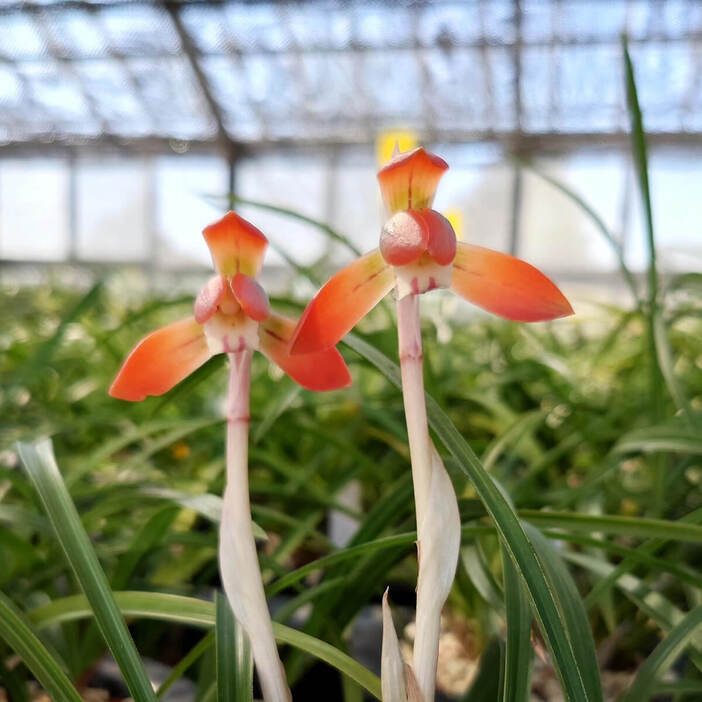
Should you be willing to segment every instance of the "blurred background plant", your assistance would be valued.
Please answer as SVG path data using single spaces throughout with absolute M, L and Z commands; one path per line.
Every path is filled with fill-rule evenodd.
M 1 37 L 0 255 L 2 259 L 0 321 L 0 592 L 0 677 L 10 699 L 26 699 L 25 680 L 59 681 L 61 667 L 83 692 L 93 686 L 126 697 L 119 674 L 105 675 L 106 644 L 89 616 L 35 486 L 52 475 L 40 462 L 32 480 L 22 467 L 15 444 L 50 436 L 63 478 L 151 677 L 167 696 L 181 686 L 181 699 L 212 699 L 221 692 L 223 637 L 212 634 L 215 621 L 226 631 L 226 617 L 210 603 L 218 587 L 215 536 L 223 474 L 221 359 L 214 359 L 171 394 L 133 406 L 111 400 L 105 393 L 123 356 L 139 335 L 188 313 L 193 292 L 208 274 L 199 230 L 228 205 L 227 192 L 268 205 L 238 204 L 279 248 L 276 307 L 295 315 L 318 283 L 345 258 L 343 235 L 358 249 L 371 248 L 377 234 L 373 142 L 382 128 L 402 124 L 401 139 L 417 135 L 452 164 L 442 207 L 469 241 L 517 252 L 552 275 L 575 303 L 577 318 L 529 328 L 462 312 L 448 294 L 433 293 L 425 320 L 426 388 L 510 499 L 546 560 L 561 613 L 585 606 L 607 699 L 617 699 L 637 676 L 629 696 L 692 702 L 702 696 L 699 570 L 702 535 L 702 286 L 697 209 L 701 8 L 696 2 L 514 2 L 343 4 L 49 2 L 0 4 Z M 252 400 L 251 484 L 254 519 L 267 534 L 260 556 L 277 622 L 301 629 L 277 629 L 295 699 L 358 699 L 379 690 L 377 678 L 342 653 L 379 672 L 380 596 L 388 584 L 397 615 L 415 605 L 411 486 L 400 393 L 373 364 L 373 348 L 394 360 L 396 331 L 381 307 L 342 350 L 353 371 L 354 388 L 329 395 L 311 395 L 256 360 Z M 436 414 L 434 426 L 460 501 L 465 534 L 459 570 L 447 608 L 438 685 L 447 695 L 467 701 L 519 698 L 499 681 L 512 644 L 504 652 L 505 622 L 523 621 L 493 526 Z M 531 696 L 538 700 L 563 699 L 541 635 L 534 628 L 526 660 L 505 678 L 520 681 L 534 650 Z M 636 96 L 618 43 L 621 30 L 628 30 L 649 139 L 646 155 Z M 30 656 L 33 629 L 51 654 L 41 667 Z M 347 69 L 356 77 L 364 102 L 344 98 Z M 398 630 L 410 641 L 413 625 L 407 615 Z M 568 641 L 579 641 L 577 615 Z M 397 134 L 377 139 L 381 151 Z M 660 256 L 650 256 L 655 233 Z

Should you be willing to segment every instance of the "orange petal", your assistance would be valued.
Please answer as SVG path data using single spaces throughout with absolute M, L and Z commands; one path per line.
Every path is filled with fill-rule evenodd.
M 226 279 L 220 274 L 209 279 L 203 288 L 199 291 L 194 304 L 194 310 L 195 320 L 200 324 L 202 324 L 214 315 L 221 300 L 226 291 Z
M 270 307 L 267 294 L 257 281 L 242 273 L 238 273 L 230 281 L 232 291 L 243 311 L 248 317 L 256 321 L 262 321 L 267 318 L 270 313 Z
M 574 314 L 571 305 L 554 283 L 536 268 L 518 258 L 481 247 L 459 242 L 453 266 L 452 290 L 471 302 L 494 314 L 513 321 L 533 322 L 549 320 Z
M 193 318 L 189 317 L 154 331 L 139 342 L 126 359 L 110 388 L 109 393 L 114 398 L 131 401 L 140 401 L 149 396 L 157 396 L 165 393 L 204 363 L 211 356 L 202 328 Z
M 402 211 L 394 214 L 383 227 L 380 239 L 380 251 L 385 261 L 394 266 L 406 265 L 419 259 L 426 249 L 428 241 L 428 232 L 423 220 L 419 217 L 417 212 L 411 211 Z
M 308 390 L 317 391 L 327 391 L 348 387 L 351 383 L 350 373 L 341 355 L 335 347 L 308 354 L 290 355 L 290 343 L 296 328 L 295 321 L 272 312 L 269 317 L 259 325 L 260 350 L 294 380 Z
M 431 207 L 439 180 L 448 167 L 447 162 L 435 155 L 425 151 L 423 147 L 419 147 L 411 151 L 399 154 L 391 159 L 377 174 L 384 202 L 389 212 L 393 213 L 408 209 L 421 209 Z
M 376 249 L 355 261 L 332 277 L 320 290 L 304 311 L 299 323 L 292 342 L 292 354 L 309 353 L 333 347 L 341 338 L 391 290 L 395 282 L 393 270 L 384 260 L 379 250 Z
M 267 243 L 267 239 L 258 229 L 235 213 L 230 211 L 219 220 L 204 229 L 203 234 L 210 250 L 215 268 L 217 272 L 227 277 L 231 277 L 240 272 L 255 278 L 261 267 Z
M 450 222 L 441 214 L 433 210 L 424 210 L 419 213 L 424 220 L 427 231 L 427 250 L 432 259 L 441 265 L 448 265 L 453 261 L 456 254 L 457 242 L 456 235 Z

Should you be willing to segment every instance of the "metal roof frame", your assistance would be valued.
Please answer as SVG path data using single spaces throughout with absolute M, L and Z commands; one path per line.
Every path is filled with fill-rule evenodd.
M 0 137 L 0 154 L 30 154 L 40 150 L 145 149 L 150 154 L 189 151 L 218 151 L 230 159 L 262 149 L 314 145 L 333 147 L 349 143 L 369 143 L 377 129 L 363 71 L 366 59 L 381 54 L 400 57 L 413 53 L 419 82 L 420 116 L 416 128 L 426 141 L 498 141 L 511 150 L 528 153 L 538 148 L 560 149 L 589 144 L 623 143 L 622 123 L 607 129 L 552 128 L 536 130 L 526 127 L 525 80 L 530 80 L 524 69 L 525 51 L 542 50 L 550 54 L 547 112 L 549 125 L 556 125 L 560 108 L 557 97 L 561 80 L 557 64 L 557 53 L 569 49 L 593 49 L 616 46 L 619 38 L 610 32 L 563 33 L 555 26 L 570 7 L 568 0 L 544 2 L 552 10 L 551 33 L 526 37 L 522 29 L 529 0 L 501 0 L 501 5 L 509 10 L 509 31 L 501 38 L 486 31 L 490 6 L 486 0 L 467 0 L 462 4 L 476 10 L 480 29 L 477 40 L 466 40 L 441 31 L 431 44 L 419 39 L 420 14 L 433 5 L 425 0 L 397 0 L 384 5 L 400 8 L 410 16 L 413 28 L 390 46 L 377 46 L 377 37 L 362 34 L 358 22 L 367 8 L 376 7 L 366 0 L 281 3 L 244 0 L 100 0 L 6 1 L 0 4 L 0 19 L 14 14 L 30 18 L 44 44 L 45 54 L 14 59 L 0 46 L 0 66 L 10 70 L 18 83 L 22 104 L 34 112 L 34 124 L 46 116 L 46 132 L 32 128 L 25 137 Z M 225 104 L 205 65 L 208 60 L 226 57 L 241 75 L 246 71 L 246 62 L 288 60 L 299 113 L 294 116 L 308 131 L 289 137 L 268 115 L 265 101 L 241 88 L 242 100 L 258 126 L 257 136 L 243 139 L 237 132 L 238 109 Z M 693 0 L 675 0 L 679 5 L 690 8 L 690 21 L 668 32 L 663 17 L 666 5 L 660 0 L 649 0 L 646 26 L 637 30 L 630 40 L 634 47 L 654 46 L 689 51 L 689 75 L 678 105 L 670 106 L 679 116 L 679 128 L 658 130 L 650 136 L 668 144 L 683 143 L 699 138 L 702 128 L 691 130 L 682 127 L 696 115 L 702 100 L 702 11 Z M 158 127 L 160 114 L 130 62 L 139 59 L 155 61 L 184 58 L 193 75 L 200 118 L 212 121 L 216 131 L 189 138 L 163 133 Z M 268 7 L 289 39 L 281 46 L 254 45 L 243 48 L 229 41 L 213 50 L 203 46 L 182 15 L 194 7 L 225 13 L 231 7 L 255 8 Z M 477 51 L 482 77 L 483 122 L 493 126 L 436 126 L 437 116 L 442 116 L 441 87 L 431 74 L 430 57 L 439 54 L 447 57 L 463 51 Z M 131 95 L 150 122 L 142 135 L 116 134 L 75 67 L 92 60 L 112 60 L 126 80 Z M 24 67 L 49 60 L 79 89 L 88 108 L 88 116 L 100 126 L 100 134 L 83 135 L 67 132 L 37 100 Z M 168 17 L 180 44 L 179 50 L 163 50 L 147 44 L 128 54 L 111 41 L 100 14 L 107 9 L 149 7 Z M 360 117 L 314 114 L 306 98 L 313 90 L 306 80 L 305 60 L 329 61 L 348 56 L 352 96 L 358 99 Z M 288 15 L 303 8 L 328 7 L 349 12 L 350 41 L 342 46 L 326 40 L 305 45 L 295 40 L 287 23 Z M 56 40 L 50 19 L 71 10 L 89 18 L 104 46 L 105 58 L 67 53 Z M 511 57 L 511 128 L 497 127 L 506 107 L 494 79 L 490 52 L 507 51 Z M 7 127 L 21 130 L 15 112 Z M 458 6 L 456 2 L 444 0 L 437 7 Z

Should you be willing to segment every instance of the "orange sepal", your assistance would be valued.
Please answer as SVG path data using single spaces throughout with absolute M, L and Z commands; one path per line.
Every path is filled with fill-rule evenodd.
M 574 314 L 571 305 L 554 283 L 536 268 L 518 258 L 482 247 L 459 242 L 453 265 L 452 290 L 474 304 L 494 314 L 513 321 L 530 322 L 550 320 Z
M 243 311 L 250 319 L 260 322 L 268 317 L 270 313 L 270 306 L 267 294 L 259 283 L 252 278 L 242 273 L 238 273 L 230 281 L 232 291 Z
M 366 314 L 393 288 L 395 281 L 393 270 L 384 260 L 379 250 L 375 249 L 352 263 L 332 277 L 320 290 L 304 311 L 292 340 L 292 354 L 305 354 L 333 347 Z
M 148 396 L 157 396 L 165 393 L 204 363 L 211 355 L 202 328 L 192 316 L 154 331 L 139 342 L 126 359 L 109 390 L 110 396 L 127 401 L 142 401 Z
M 217 310 L 219 304 L 226 292 L 227 283 L 225 278 L 219 274 L 209 279 L 205 286 L 199 291 L 194 304 L 194 314 L 196 322 L 203 324 L 214 315 Z
M 211 253 L 216 272 L 230 278 L 240 272 L 255 278 L 260 270 L 268 242 L 265 236 L 254 226 L 230 210 L 221 219 L 205 228 L 203 234 Z
M 294 380 L 306 389 L 314 391 L 329 391 L 347 387 L 351 384 L 351 377 L 345 362 L 336 347 L 308 354 L 290 355 L 290 343 L 296 328 L 296 323 L 292 320 L 272 312 L 271 314 L 259 327 L 260 350 Z
M 390 214 L 403 210 L 412 209 L 422 209 L 431 207 L 436 189 L 442 175 L 448 168 L 448 164 L 442 159 L 435 155 L 428 152 L 421 146 L 411 151 L 399 154 L 392 158 L 377 174 L 384 202 Z

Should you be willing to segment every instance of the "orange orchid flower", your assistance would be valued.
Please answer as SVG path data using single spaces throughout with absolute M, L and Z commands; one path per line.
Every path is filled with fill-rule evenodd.
M 226 485 L 223 498 L 219 537 L 219 561 L 222 584 L 234 614 L 249 638 L 265 702 L 290 702 L 291 695 L 277 649 L 262 581 L 253 529 L 248 489 L 248 447 L 251 362 L 253 351 L 258 349 L 303 387 L 320 392 L 349 386 L 351 378 L 343 358 L 335 348 L 320 349 L 309 354 L 292 356 L 289 352 L 295 322 L 272 311 L 266 293 L 257 281 L 268 240 L 258 229 L 230 211 L 220 220 L 205 228 L 203 234 L 211 252 L 217 275 L 210 279 L 196 297 L 193 316 L 159 329 L 142 340 L 128 356 L 109 390 L 112 397 L 139 402 L 148 396 L 164 394 L 215 354 L 225 353 L 230 357 L 226 439 Z
M 438 183 L 448 166 L 445 161 L 421 148 L 397 155 L 377 173 L 383 198 L 390 217 L 382 229 L 379 247 L 358 259 L 332 277 L 322 288 L 304 312 L 294 336 L 292 354 L 310 352 L 332 347 L 366 315 L 387 293 L 396 288 L 398 298 L 419 294 L 438 288 L 448 288 L 479 307 L 509 320 L 527 322 L 550 320 L 573 314 L 570 304 L 553 282 L 531 265 L 515 257 L 485 248 L 457 241 L 453 228 L 447 219 L 431 208 Z
M 512 256 L 458 241 L 449 220 L 431 208 L 436 188 L 448 166 L 442 159 L 419 148 L 396 156 L 377 174 L 389 218 L 382 229 L 379 248 L 366 254 L 332 277 L 321 289 L 304 312 L 292 339 L 292 353 L 311 353 L 332 347 L 394 287 L 397 301 L 399 356 L 415 501 L 419 561 L 414 645 L 412 665 L 402 663 L 388 603 L 384 597 L 384 629 L 381 672 L 384 701 L 389 702 L 434 702 L 441 612 L 452 585 L 460 546 L 461 526 L 455 490 L 429 435 L 424 393 L 419 301 L 420 295 L 437 288 L 448 288 L 485 310 L 511 320 L 532 322 L 553 319 L 571 314 L 573 309 L 554 283 L 531 265 Z
M 271 310 L 267 295 L 256 279 L 261 267 L 268 240 L 257 228 L 233 212 L 228 212 L 222 219 L 205 228 L 203 234 L 211 252 L 217 274 L 208 281 L 195 300 L 194 315 L 161 328 L 146 336 L 130 353 L 108 391 L 112 397 L 129 401 L 142 401 L 148 396 L 163 395 L 217 353 L 233 353 L 244 348 L 258 349 L 298 383 L 309 390 L 324 391 L 347 387 L 351 382 L 350 374 L 339 352 L 332 348 L 321 349 L 308 355 L 294 356 L 289 355 L 289 343 L 296 325 L 294 321 Z

